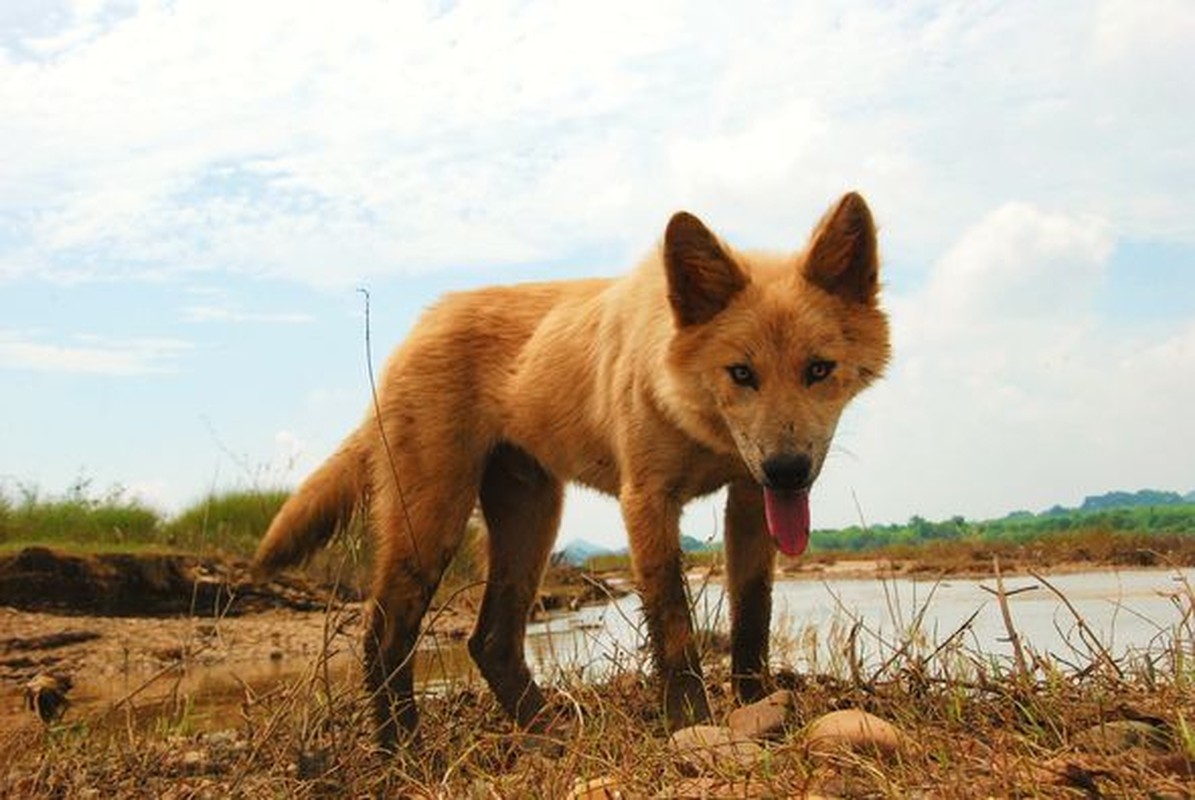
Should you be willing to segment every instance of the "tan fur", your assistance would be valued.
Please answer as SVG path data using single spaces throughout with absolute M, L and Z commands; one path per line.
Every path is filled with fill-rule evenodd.
M 774 550 L 764 524 L 762 492 L 769 458 L 795 454 L 808 459 L 810 483 L 820 470 L 841 411 L 852 397 L 882 373 L 889 354 L 887 319 L 878 306 L 876 235 L 868 208 L 852 193 L 830 210 L 804 251 L 790 256 L 734 252 L 687 213 L 673 216 L 660 248 L 624 278 L 497 287 L 451 295 L 429 310 L 391 357 L 379 385 L 380 416 L 371 413 L 343 445 L 285 504 L 260 545 L 256 563 L 265 571 L 300 561 L 345 522 L 365 494 L 378 551 L 367 645 L 367 678 L 383 743 L 393 744 L 399 727 L 416 726 L 409 654 L 431 595 L 461 539 L 468 516 L 479 500 L 489 529 L 489 576 L 470 651 L 506 709 L 522 726 L 542 730 L 544 700 L 522 657 L 525 621 L 557 530 L 564 484 L 573 480 L 620 498 L 669 718 L 671 725 L 709 717 L 685 596 L 679 546 L 679 516 L 687 501 L 730 484 L 726 531 L 734 667 L 739 695 L 749 699 L 763 691 Z M 760 384 L 750 389 L 729 379 L 728 366 L 749 362 Z M 815 360 L 835 363 L 829 377 L 812 384 L 806 374 Z

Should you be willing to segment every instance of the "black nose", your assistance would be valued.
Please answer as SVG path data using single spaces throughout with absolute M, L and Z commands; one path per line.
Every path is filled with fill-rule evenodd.
M 783 490 L 794 490 L 807 488 L 809 483 L 812 464 L 809 456 L 805 454 L 782 454 L 767 459 L 762 466 L 767 485 L 771 488 Z

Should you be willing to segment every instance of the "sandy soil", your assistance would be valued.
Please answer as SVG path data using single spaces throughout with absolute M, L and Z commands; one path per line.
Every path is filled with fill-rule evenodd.
M 243 565 L 181 556 L 74 556 L 35 547 L 0 559 L 0 724 L 27 719 L 26 683 L 38 675 L 63 676 L 73 683 L 69 696 L 76 710 L 148 698 L 204 683 L 226 689 L 247 681 L 265 685 L 309 671 L 323 653 L 350 670 L 360 663 L 362 603 L 295 576 L 254 584 Z M 477 591 L 454 595 L 449 607 L 433 607 L 425 619 L 428 646 L 434 645 L 438 662 L 445 661 L 445 649 L 460 650 L 474 623 Z M 606 596 L 589 582 L 575 580 L 542 597 L 543 607 L 560 609 Z

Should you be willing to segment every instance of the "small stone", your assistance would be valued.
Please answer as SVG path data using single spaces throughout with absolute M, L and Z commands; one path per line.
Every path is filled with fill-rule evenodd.
M 300 750 L 297 755 L 298 777 L 303 780 L 309 780 L 321 777 L 330 770 L 330 751 L 326 748 L 309 748 Z
M 754 703 L 740 707 L 731 712 L 727 720 L 728 726 L 737 733 L 750 738 L 781 738 L 792 715 L 795 703 L 794 694 L 789 690 L 780 690 Z
M 610 776 L 605 776 L 586 780 L 579 778 L 575 781 L 573 788 L 567 796 L 567 800 L 623 800 L 624 796 L 619 786 L 617 779 Z
M 24 685 L 25 704 L 28 709 L 37 713 L 44 723 L 51 724 L 61 719 L 70 703 L 66 696 L 72 687 L 72 681 L 68 676 L 39 673 Z
M 1136 720 L 1114 720 L 1093 726 L 1075 735 L 1073 742 L 1078 749 L 1109 754 L 1119 753 L 1135 747 L 1142 747 L 1157 751 L 1166 751 L 1170 749 L 1170 738 L 1164 730 L 1148 722 Z
M 207 753 L 200 749 L 192 749 L 183 753 L 178 762 L 184 773 L 194 775 L 202 773 L 207 768 L 209 759 Z
M 765 751 L 760 745 L 727 727 L 704 725 L 696 725 L 676 731 L 670 738 L 670 745 L 684 765 L 699 772 L 729 767 L 750 768 L 760 761 Z
M 805 741 L 811 751 L 822 752 L 844 749 L 867 751 L 871 750 L 886 754 L 894 753 L 904 745 L 905 736 L 899 729 L 882 719 L 858 709 L 849 709 L 827 713 L 812 722 L 806 730 Z

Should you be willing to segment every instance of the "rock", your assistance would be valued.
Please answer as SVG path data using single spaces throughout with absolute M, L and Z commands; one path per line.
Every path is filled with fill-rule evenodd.
M 49 724 L 57 721 L 65 712 L 70 702 L 66 696 L 73 684 L 69 677 L 40 673 L 28 681 L 24 686 L 25 702 L 26 708 L 37 713 L 44 723 Z
M 187 775 L 197 775 L 202 774 L 208 771 L 210 767 L 210 758 L 208 753 L 202 749 L 191 749 L 182 753 L 178 758 L 178 765 L 181 772 Z
M 785 728 L 792 715 L 796 699 L 790 690 L 780 690 L 754 703 L 740 707 L 731 712 L 727 720 L 728 727 L 741 735 L 751 738 L 778 738 L 782 736 Z
M 1036 764 L 1029 764 L 1029 770 L 1034 785 L 1068 787 L 1086 790 L 1089 796 L 1099 796 L 1095 776 L 1099 773 L 1098 769 L 1082 760 L 1067 756 L 1051 758 Z
M 329 770 L 331 766 L 331 752 L 326 748 L 304 748 L 297 753 L 297 775 L 302 780 L 310 780 L 324 776 Z
M 825 714 L 810 724 L 806 730 L 805 739 L 808 748 L 816 753 L 846 749 L 860 751 L 872 751 L 884 754 L 894 753 L 904 745 L 905 736 L 899 729 L 882 719 L 858 709 L 848 709 Z
M 587 780 L 579 778 L 575 781 L 574 786 L 567 796 L 567 800 L 624 800 L 624 795 L 619 786 L 617 779 L 610 776 L 604 776 Z
M 1170 749 L 1170 738 L 1164 729 L 1145 721 L 1135 720 L 1114 720 L 1093 726 L 1075 735 L 1072 743 L 1080 750 L 1110 754 L 1122 752 L 1135 747 L 1142 747 L 1158 751 L 1166 751 Z
M 683 764 L 698 773 L 731 767 L 745 769 L 754 766 L 762 757 L 765 751 L 759 744 L 726 727 L 706 725 L 696 725 L 676 731 L 670 738 L 670 745 Z

